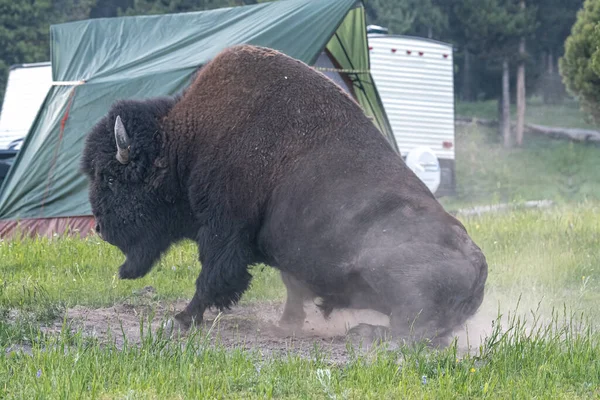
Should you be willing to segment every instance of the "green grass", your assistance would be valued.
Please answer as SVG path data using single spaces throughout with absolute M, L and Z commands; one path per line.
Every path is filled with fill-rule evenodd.
M 0 241 L 0 350 L 0 398 L 90 398 L 109 399 L 258 398 L 312 399 L 349 398 L 600 398 L 600 251 L 600 147 L 527 136 L 524 148 L 504 150 L 493 129 L 460 126 L 457 131 L 457 161 L 458 197 L 441 199 L 449 209 L 487 203 L 550 199 L 557 205 L 545 210 L 523 210 L 461 218 L 486 255 L 490 268 L 485 300 L 481 312 L 470 326 L 473 341 L 483 325 L 488 336 L 476 353 L 459 356 L 454 346 L 437 353 L 420 346 L 392 351 L 379 350 L 368 358 L 357 355 L 344 365 L 329 364 L 326 350 L 315 351 L 311 360 L 294 355 L 268 359 L 256 352 L 206 346 L 202 331 L 184 340 L 183 344 L 168 340 L 158 333 L 146 334 L 141 344 L 125 344 L 121 349 L 64 328 L 60 334 L 50 334 L 40 329 L 44 324 L 61 319 L 66 308 L 75 306 L 104 307 L 119 303 L 162 303 L 191 298 L 200 268 L 195 245 L 186 241 L 174 247 L 144 279 L 123 282 L 115 275 L 125 257 L 116 249 L 94 237 L 85 239 L 61 238 Z M 285 293 L 278 274 L 270 268 L 255 267 L 253 284 L 241 302 L 282 301 Z M 156 289 L 150 299 L 136 294 L 148 285 Z M 2 349 L 21 345 L 32 353 L 6 352 Z M 495 319 L 494 330 L 488 326 Z
M 59 310 L 77 305 L 92 307 L 104 307 L 123 301 L 136 302 L 139 298 L 135 293 L 146 286 L 153 286 L 156 290 L 153 301 L 190 299 L 195 289 L 194 282 L 200 271 L 196 244 L 186 241 L 171 249 L 146 277 L 136 280 L 119 280 L 118 268 L 126 257 L 116 248 L 108 245 L 96 236 L 91 236 L 81 240 L 63 237 L 15 240 L 0 242 L 0 310 L 15 308 L 32 314 L 36 319 L 46 321 L 55 317 Z M 250 290 L 244 297 L 243 301 L 250 301 L 280 298 L 285 291 L 277 272 L 257 265 L 253 271 L 257 273 Z
M 572 330 L 549 329 L 527 334 L 519 320 L 513 322 L 515 330 L 504 336 L 498 333 L 486 344 L 483 356 L 457 359 L 452 350 L 429 354 L 421 348 L 409 349 L 399 353 L 381 352 L 370 362 L 359 356 L 343 367 L 332 367 L 322 360 L 307 360 L 292 356 L 278 359 L 266 359 L 255 353 L 202 347 L 202 337 L 192 337 L 181 347 L 159 337 L 148 338 L 141 346 L 127 346 L 123 349 L 103 348 L 79 337 L 60 337 L 43 341 L 35 347 L 31 356 L 15 353 L 0 360 L 0 395 L 4 398 L 125 398 L 148 399 L 219 398 L 249 399 L 268 398 L 304 399 L 313 398 L 524 398 L 591 398 L 599 395 L 600 359 L 598 336 L 588 331 L 576 336 Z
M 520 295 L 522 304 L 534 310 L 541 301 L 540 311 L 547 316 L 553 308 L 558 309 L 567 305 L 571 311 L 586 314 L 598 321 L 600 313 L 596 306 L 600 301 L 600 255 L 597 248 L 600 241 L 600 203 L 591 203 L 574 206 L 558 206 L 548 210 L 523 210 L 495 215 L 489 214 L 463 219 L 470 234 L 483 250 L 490 265 L 489 283 L 487 292 L 488 300 L 501 301 L 504 307 L 516 305 L 516 300 Z
M 577 102 L 569 99 L 565 100 L 563 104 L 557 105 L 545 105 L 540 99 L 534 98 L 530 98 L 526 105 L 526 111 L 525 122 L 528 123 L 549 126 L 572 128 L 591 129 L 598 130 L 600 128 L 586 121 L 585 114 L 581 111 Z M 481 119 L 498 120 L 497 101 L 495 100 L 479 102 L 456 102 L 456 115 L 466 117 L 476 117 Z M 514 123 L 516 119 L 516 107 L 513 103 L 511 106 L 511 119 Z
M 600 146 L 559 140 L 551 140 L 540 136 L 526 135 L 522 148 L 504 149 L 496 129 L 472 125 L 456 127 L 456 166 L 457 196 L 441 199 L 442 203 L 451 209 L 481 204 L 514 202 L 545 199 L 560 203 L 575 203 L 583 201 L 600 201 Z
M 78 304 L 95 307 L 136 300 L 134 293 L 148 284 L 156 287 L 156 300 L 168 301 L 192 296 L 194 279 L 199 270 L 194 245 L 184 243 L 173 248 L 148 276 L 138 281 L 119 281 L 114 275 L 123 258 L 118 251 L 94 238 L 85 240 L 62 238 L 0 242 L 0 310 L 7 310 L 6 315 L 0 315 L 0 348 L 22 343 L 32 346 L 32 355 L 17 353 L 0 353 L 0 398 L 314 398 L 532 398 L 591 398 L 600 395 L 600 335 L 598 331 L 600 292 L 600 204 L 584 203 L 575 206 L 560 206 L 544 211 L 521 211 L 463 219 L 469 231 L 485 253 L 491 266 L 484 308 L 492 319 L 499 303 L 503 317 L 478 353 L 459 358 L 453 347 L 437 353 L 420 347 L 378 352 L 373 360 L 359 357 L 342 366 L 329 365 L 325 353 L 316 351 L 313 360 L 293 356 L 267 359 L 256 353 L 205 347 L 202 334 L 188 338 L 182 347 L 158 335 L 146 336 L 141 345 L 125 345 L 122 350 L 67 331 L 57 336 L 42 334 L 38 326 L 44 320 L 61 316 L 64 308 Z M 243 301 L 281 300 L 284 292 L 278 276 L 272 269 L 255 270 L 255 281 Z M 11 320 L 7 313 L 15 309 L 24 311 L 28 318 Z M 505 316 L 517 307 L 519 312 L 512 319 Z M 531 328 L 534 318 L 539 318 L 536 329 Z

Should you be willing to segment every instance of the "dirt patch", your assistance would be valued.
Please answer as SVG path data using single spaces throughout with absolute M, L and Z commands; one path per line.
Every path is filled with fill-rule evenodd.
M 362 323 L 389 326 L 389 317 L 370 310 L 335 310 L 326 321 L 314 304 L 307 303 L 305 309 L 307 314 L 302 331 L 291 332 L 278 326 L 278 321 L 283 311 L 283 304 L 279 302 L 260 302 L 262 303 L 241 304 L 224 313 L 207 310 L 197 338 L 229 349 L 237 348 L 258 351 L 265 356 L 293 353 L 305 357 L 311 357 L 316 346 L 324 356 L 333 363 L 346 363 L 351 355 L 348 349 L 348 343 L 352 344 L 352 351 L 367 354 L 377 346 L 368 338 L 356 335 L 347 335 L 348 330 Z M 84 335 L 94 337 L 105 343 L 110 340 L 120 347 L 125 343 L 138 344 L 149 331 L 154 335 L 175 313 L 186 307 L 187 301 L 167 302 L 136 301 L 136 304 L 119 304 L 109 307 L 95 309 L 79 306 L 66 310 L 65 320 L 73 331 L 82 331 Z M 44 329 L 47 333 L 57 333 L 63 328 L 63 318 Z M 389 342 L 384 345 L 388 348 L 397 348 L 397 343 Z M 185 341 L 187 333 L 178 339 Z
M 326 321 L 315 305 L 307 304 L 306 309 L 307 316 L 302 331 L 291 332 L 278 326 L 278 321 L 283 311 L 283 304 L 276 302 L 261 302 L 239 305 L 224 313 L 211 310 L 206 311 L 202 325 L 197 332 L 197 338 L 229 349 L 238 348 L 249 350 L 257 350 L 265 356 L 292 352 L 304 357 L 310 357 L 316 347 L 334 363 L 346 362 L 350 356 L 347 347 L 349 339 L 356 350 L 368 351 L 373 348 L 373 343 L 361 337 L 346 335 L 347 330 L 361 323 L 388 325 L 389 321 L 387 316 L 368 310 L 345 310 L 335 311 Z M 175 313 L 181 310 L 187 305 L 188 301 L 160 303 L 117 304 L 106 308 L 90 308 L 79 306 L 67 309 L 64 317 L 43 329 L 47 333 L 59 333 L 65 321 L 72 331 L 81 331 L 85 336 L 97 338 L 104 343 L 111 341 L 121 348 L 126 340 L 128 344 L 139 344 L 148 331 L 155 335 Z M 185 342 L 188 332 L 177 338 Z

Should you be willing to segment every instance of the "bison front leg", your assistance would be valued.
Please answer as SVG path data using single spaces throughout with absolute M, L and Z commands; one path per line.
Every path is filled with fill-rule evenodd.
M 202 322 L 204 311 L 210 307 L 215 307 L 221 310 L 228 309 L 239 301 L 243 293 L 247 290 L 252 277 L 248 270 L 253 261 L 252 252 L 247 242 L 242 234 L 238 233 L 227 235 L 219 234 L 201 236 L 198 242 L 198 246 L 200 253 L 201 271 L 196 281 L 196 290 L 192 299 L 185 309 L 174 317 L 185 328 Z
M 154 240 L 153 242 L 146 241 L 128 249 L 126 253 L 126 259 L 119 269 L 119 277 L 122 279 L 138 279 L 144 277 L 152 268 L 156 261 L 160 259 L 162 253 L 168 249 L 170 245 L 168 241 Z

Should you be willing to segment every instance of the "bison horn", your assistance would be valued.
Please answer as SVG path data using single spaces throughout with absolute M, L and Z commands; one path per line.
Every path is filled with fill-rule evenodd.
M 115 133 L 115 138 L 118 151 L 116 157 L 119 162 L 126 165 L 129 161 L 129 154 L 130 148 L 129 139 L 125 128 L 120 116 L 117 115 L 114 129 Z

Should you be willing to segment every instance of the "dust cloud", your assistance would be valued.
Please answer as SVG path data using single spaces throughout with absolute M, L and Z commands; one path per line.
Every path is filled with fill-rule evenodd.
M 334 310 L 326 320 L 316 305 L 310 301 L 305 303 L 306 317 L 301 331 L 292 331 L 280 327 L 278 323 L 283 311 L 283 301 L 241 304 L 224 313 L 208 309 L 200 329 L 202 337 L 210 338 L 209 342 L 228 349 L 241 348 L 267 355 L 279 356 L 291 353 L 310 358 L 315 345 L 323 350 L 332 363 L 345 364 L 351 357 L 347 345 L 351 343 L 355 350 L 367 350 L 378 343 L 371 338 L 348 334 L 351 329 L 365 324 L 389 328 L 389 316 L 370 310 Z M 131 304 L 117 304 L 111 307 L 95 309 L 79 306 L 66 310 L 65 318 L 71 331 L 80 331 L 86 336 L 93 337 L 105 343 L 109 341 L 120 347 L 125 343 L 139 345 L 143 340 L 143 331 L 151 331 L 154 336 L 165 322 L 186 305 L 187 301 L 179 301 L 173 304 L 153 301 L 146 302 L 138 298 Z M 502 332 L 508 330 L 511 317 L 517 316 L 527 319 L 524 324 L 527 328 L 532 326 L 532 312 L 539 311 L 541 299 L 533 295 L 521 296 L 515 292 L 501 292 L 492 287 L 488 289 L 482 304 L 477 313 L 464 324 L 463 328 L 452 333 L 452 339 L 456 339 L 458 356 L 462 358 L 465 354 L 479 355 L 480 347 L 500 322 Z M 47 333 L 59 333 L 64 327 L 62 317 L 53 324 L 42 329 Z M 382 344 L 389 349 L 397 348 L 399 344 L 394 337 Z M 552 316 L 545 312 L 539 322 L 549 322 Z
M 514 287 L 501 290 L 494 288 L 489 288 L 477 313 L 466 322 L 461 329 L 455 331 L 452 335 L 457 342 L 457 349 L 460 354 L 468 353 L 476 356 L 484 343 L 494 332 L 502 334 L 511 329 L 513 335 L 516 328 L 522 333 L 529 335 L 537 331 L 542 332 L 549 327 L 561 329 L 569 326 L 574 320 L 577 324 L 578 315 L 571 309 L 565 306 L 564 299 L 554 296 L 549 293 L 536 293 L 526 292 L 521 284 L 515 283 Z M 583 323 L 582 319 L 579 323 Z

